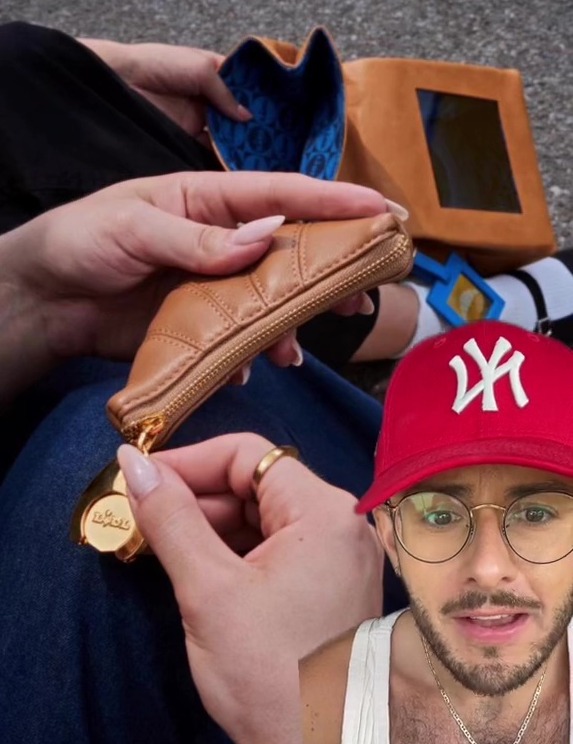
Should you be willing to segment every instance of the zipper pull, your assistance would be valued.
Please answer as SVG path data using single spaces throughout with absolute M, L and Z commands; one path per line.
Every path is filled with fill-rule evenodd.
M 80 545 L 89 545 L 99 552 L 106 553 L 113 552 L 122 562 L 131 562 L 139 555 L 150 550 L 135 522 L 128 498 L 126 482 L 118 462 L 114 458 L 95 478 L 89 485 L 80 498 L 72 516 L 70 535 L 72 541 Z M 160 415 L 142 421 L 138 429 L 137 446 L 146 456 L 166 423 Z
M 137 427 L 136 431 L 139 430 L 139 434 L 136 441 L 136 446 L 143 454 L 148 455 L 156 440 L 165 427 L 165 419 L 162 415 L 157 415 L 143 420 Z

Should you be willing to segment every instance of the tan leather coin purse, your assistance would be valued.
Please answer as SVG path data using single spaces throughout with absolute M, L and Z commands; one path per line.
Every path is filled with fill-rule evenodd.
M 413 258 L 412 242 L 399 221 L 390 213 L 371 218 L 343 221 L 285 225 L 276 231 L 270 250 L 252 269 L 233 276 L 221 278 L 196 277 L 173 290 L 165 299 L 135 357 L 127 385 L 109 401 L 108 410 L 112 422 L 128 441 L 136 443 L 147 433 L 147 445 L 157 446 L 164 442 L 182 421 L 247 362 L 271 345 L 287 332 L 353 294 L 387 282 L 399 281 L 410 272 Z
M 414 250 L 410 238 L 393 214 L 385 214 L 372 218 L 328 222 L 285 225 L 275 232 L 270 249 L 259 262 L 242 273 L 222 278 L 193 277 L 173 290 L 165 299 L 135 357 L 126 387 L 109 400 L 108 409 L 111 420 L 127 441 L 137 445 L 144 454 L 166 442 L 172 432 L 202 403 L 246 363 L 289 331 L 347 297 L 387 282 L 399 281 L 411 271 Z M 81 496 L 72 516 L 70 536 L 75 543 L 89 546 L 127 562 L 148 551 L 146 542 L 135 524 L 128 499 L 125 480 L 115 459 L 96 477 Z

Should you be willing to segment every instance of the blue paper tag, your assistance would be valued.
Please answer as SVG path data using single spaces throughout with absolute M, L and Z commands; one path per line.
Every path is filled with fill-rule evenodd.
M 412 274 L 432 286 L 427 298 L 427 303 L 451 325 L 457 327 L 482 319 L 499 319 L 504 307 L 505 302 L 469 264 L 456 254 L 451 254 L 445 265 L 420 253 L 416 254 Z

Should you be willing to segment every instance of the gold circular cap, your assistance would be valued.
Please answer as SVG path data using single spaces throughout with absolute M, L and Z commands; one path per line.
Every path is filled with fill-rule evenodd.
M 82 524 L 82 535 L 84 543 L 88 544 L 100 552 L 115 552 L 131 540 L 135 532 L 139 533 L 136 526 L 127 496 L 117 493 L 110 493 L 93 502 L 83 515 Z

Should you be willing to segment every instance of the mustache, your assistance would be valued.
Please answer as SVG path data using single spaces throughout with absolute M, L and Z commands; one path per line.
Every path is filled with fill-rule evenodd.
M 441 611 L 442 615 L 447 615 L 451 613 L 478 609 L 485 605 L 516 609 L 523 609 L 538 610 L 542 608 L 541 602 L 529 598 L 516 596 L 515 594 L 505 591 L 499 591 L 491 594 L 487 594 L 482 592 L 467 592 L 455 600 L 448 601 L 442 606 Z

